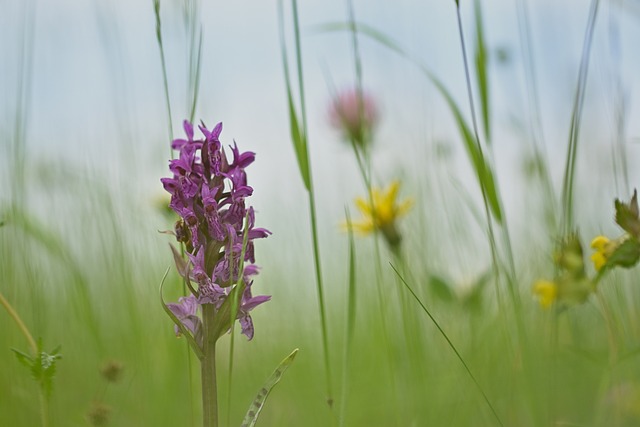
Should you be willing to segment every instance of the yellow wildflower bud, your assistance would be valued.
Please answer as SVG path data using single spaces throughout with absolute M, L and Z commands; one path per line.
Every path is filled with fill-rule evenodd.
M 556 283 L 551 281 L 545 280 L 538 280 L 533 287 L 533 293 L 538 296 L 540 304 L 543 308 L 549 308 L 554 302 L 557 298 L 558 294 L 558 287 Z
M 605 236 L 599 235 L 592 240 L 591 244 L 591 248 L 595 249 L 599 251 L 603 251 L 610 242 L 610 239 Z
M 611 240 L 605 236 L 599 235 L 592 240 L 591 244 L 591 248 L 595 249 L 596 252 L 591 255 L 591 259 L 593 263 L 596 270 L 600 271 L 606 264 L 610 255 L 614 252 L 617 246 L 616 242 Z
M 607 262 L 607 259 L 605 255 L 601 252 L 595 252 L 590 257 L 593 263 L 596 270 L 599 271 L 602 269 Z

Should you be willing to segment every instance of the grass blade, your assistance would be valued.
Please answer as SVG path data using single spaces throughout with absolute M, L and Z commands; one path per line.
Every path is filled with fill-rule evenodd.
M 162 36 L 160 10 L 160 0 L 153 0 L 154 12 L 156 20 L 156 37 L 159 48 L 163 77 L 163 81 L 167 114 L 169 137 L 170 145 L 173 138 L 172 118 L 167 71 Z M 173 151 L 170 146 L 170 157 L 173 158 Z
M 355 244 L 349 211 L 345 207 L 345 213 L 349 243 L 349 275 L 347 305 L 347 316 L 345 340 L 345 348 L 343 364 L 343 383 L 341 404 L 340 425 L 344 425 L 348 396 L 348 390 L 351 354 L 354 333 L 356 314 L 356 263 Z
M 332 377 L 329 353 L 328 332 L 324 299 L 324 292 L 317 225 L 314 186 L 313 188 L 311 169 L 308 152 L 308 129 L 307 125 L 302 65 L 302 60 L 298 12 L 296 0 L 291 1 L 294 28 L 297 76 L 299 87 L 300 109 L 300 122 L 295 110 L 292 96 L 286 51 L 286 45 L 284 41 L 284 21 L 282 0 L 279 0 L 278 5 L 279 11 L 282 52 L 292 132 L 292 137 L 302 177 L 307 189 L 315 271 L 319 314 L 320 318 L 323 350 L 327 388 L 327 402 L 330 408 L 333 404 Z
M 290 122 L 290 133 L 300 172 L 305 188 L 310 191 L 310 183 L 309 164 L 307 148 L 306 134 L 301 130 L 299 122 L 298 116 L 292 94 L 290 72 L 289 71 L 287 51 L 284 33 L 284 16 L 282 0 L 278 2 L 279 8 L 279 20 L 281 51 L 287 96 L 288 110 Z
M 500 418 L 483 389 L 460 354 L 455 346 L 442 328 L 424 304 L 405 280 L 393 264 L 390 263 L 391 267 L 404 285 L 408 290 L 439 331 L 462 364 L 468 374 L 478 389 L 500 426 L 504 426 Z
M 575 166 L 577 154 L 579 127 L 582 114 L 590 54 L 595 24 L 598 10 L 599 0 L 593 0 L 591 4 L 585 35 L 578 79 L 573 108 L 565 167 L 563 183 L 563 191 L 562 195 L 564 212 L 563 213 L 563 229 L 566 233 L 573 228 L 573 192 L 575 173 Z
M 476 25 L 476 44 L 475 55 L 476 77 L 480 98 L 484 132 L 487 144 L 491 145 L 490 109 L 489 96 L 488 69 L 487 71 L 488 62 L 487 51 L 480 0 L 476 0 L 474 4 Z
M 241 427 L 253 427 L 255 424 L 265 404 L 267 398 L 273 388 L 280 380 L 285 372 L 293 362 L 298 352 L 298 349 L 294 349 L 291 354 L 284 359 L 278 366 L 272 374 L 267 380 L 254 399 L 242 422 Z

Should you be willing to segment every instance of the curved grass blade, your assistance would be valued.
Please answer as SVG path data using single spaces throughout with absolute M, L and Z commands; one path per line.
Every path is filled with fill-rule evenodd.
M 200 361 L 204 355 L 202 350 L 195 340 L 191 333 L 173 313 L 168 307 L 164 300 L 162 291 L 163 289 L 164 283 L 170 269 L 170 267 L 168 267 L 163 276 L 160 286 L 159 292 L 160 296 L 161 304 L 164 310 L 167 314 L 173 321 L 179 329 L 182 334 L 186 338 L 192 349 Z
M 504 427 L 504 425 L 483 389 L 475 377 L 459 352 L 448 336 L 430 312 L 416 294 L 393 264 L 389 264 L 401 281 L 431 320 L 441 334 L 445 339 L 452 350 L 460 361 L 470 377 L 478 389 L 500 426 Z
M 280 380 L 285 371 L 286 371 L 293 362 L 299 350 L 296 348 L 280 363 L 273 373 L 268 379 L 258 393 L 253 401 L 242 422 L 241 427 L 253 427 L 255 424 L 265 404 L 267 398 L 273 388 Z

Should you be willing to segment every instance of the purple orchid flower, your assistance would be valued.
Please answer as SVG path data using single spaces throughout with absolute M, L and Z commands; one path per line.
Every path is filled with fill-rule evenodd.
M 178 303 L 167 304 L 169 308 L 194 336 L 202 334 L 203 325 L 196 312 L 199 305 L 211 304 L 218 310 L 226 300 L 238 282 L 241 261 L 245 263 L 241 284 L 244 290 L 237 317 L 243 332 L 250 340 L 255 332 L 249 312 L 255 307 L 269 300 L 269 296 L 252 297 L 250 289 L 253 277 L 259 272 L 255 263 L 254 239 L 264 238 L 271 234 L 267 229 L 255 227 L 255 211 L 245 202 L 253 193 L 253 188 L 247 184 L 247 175 L 245 169 L 255 161 L 255 152 L 241 152 L 235 142 L 230 147 L 232 158 L 229 162 L 219 138 L 222 131 L 222 122 L 209 131 L 203 121 L 198 127 L 204 138 L 196 139 L 193 124 L 185 120 L 183 126 L 186 138 L 175 139 L 171 147 L 179 151 L 179 156 L 169 162 L 169 169 L 173 176 L 161 179 L 163 187 L 171 196 L 170 207 L 182 218 L 175 224 L 175 234 L 178 241 L 184 243 L 192 268 L 189 275 L 197 289 L 192 289 L 196 295 L 180 298 Z M 243 248 L 245 234 L 247 239 L 244 260 L 240 260 Z
M 178 303 L 170 303 L 166 305 L 172 313 L 178 318 L 186 329 L 189 330 L 197 341 L 201 337 L 202 331 L 201 329 L 202 325 L 200 318 L 196 315 L 198 306 L 196 299 L 192 294 L 188 296 L 179 298 Z M 181 332 L 177 325 L 174 326 L 176 336 L 181 336 Z

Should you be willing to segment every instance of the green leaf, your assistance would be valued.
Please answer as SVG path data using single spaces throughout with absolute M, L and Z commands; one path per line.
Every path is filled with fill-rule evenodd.
M 469 292 L 464 296 L 463 301 L 464 306 L 468 309 L 473 310 L 479 310 L 482 306 L 482 299 L 483 291 L 487 283 L 489 283 L 490 279 L 492 275 L 491 271 L 487 271 L 482 275 L 476 281 Z
M 38 372 L 40 376 L 40 384 L 45 396 L 50 397 L 53 385 L 53 379 L 56 373 L 56 362 L 63 357 L 59 354 L 51 354 L 41 351 L 38 356 Z
M 216 340 L 218 339 L 231 328 L 231 321 L 232 305 L 238 294 L 240 295 L 244 292 L 245 286 L 244 282 L 241 282 L 240 287 L 236 286 L 232 289 L 228 296 L 215 314 L 215 319 L 213 325 L 213 333 Z
M 179 275 L 184 278 L 188 280 L 189 272 L 189 265 L 184 259 L 180 252 L 170 243 L 169 243 L 177 270 Z
M 42 340 L 40 339 L 37 344 L 38 346 L 38 353 L 32 357 L 21 351 L 12 348 L 12 350 L 21 364 L 28 368 L 32 377 L 39 385 L 44 394 L 47 398 L 51 395 L 53 383 L 53 379 L 56 373 L 56 361 L 62 358 L 59 346 L 49 353 L 42 351 Z
M 33 364 L 33 360 L 29 355 L 14 348 L 10 349 L 13 351 L 17 358 L 19 362 L 27 368 L 31 370 Z
M 257 420 L 269 394 L 273 388 L 280 380 L 285 371 L 286 371 L 293 362 L 298 351 L 298 349 L 294 349 L 291 354 L 284 359 L 278 366 L 273 373 L 268 379 L 258 393 L 253 401 L 242 422 L 241 427 L 253 427 Z
M 429 286 L 434 296 L 445 302 L 449 303 L 455 301 L 455 294 L 450 284 L 442 278 L 438 276 L 432 275 L 429 279 Z
M 630 268 L 636 265 L 640 257 L 640 242 L 634 238 L 629 238 L 619 245 L 608 259 L 606 265 L 608 267 L 619 266 L 625 268 Z
M 640 239 L 640 222 L 637 195 L 637 190 L 634 190 L 634 193 L 629 203 L 627 204 L 617 199 L 615 201 L 615 212 L 616 210 L 615 219 L 616 223 L 622 228 L 637 239 Z

